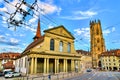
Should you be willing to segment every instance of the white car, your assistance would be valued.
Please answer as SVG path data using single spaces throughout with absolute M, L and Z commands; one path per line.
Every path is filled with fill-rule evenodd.
M 4 77 L 7 78 L 16 77 L 21 76 L 21 74 L 17 72 L 9 72 L 5 74 Z

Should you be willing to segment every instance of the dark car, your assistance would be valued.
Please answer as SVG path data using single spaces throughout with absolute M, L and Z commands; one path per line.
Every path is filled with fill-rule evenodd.
M 0 76 L 4 76 L 4 73 L 2 72 L 0 72 Z
M 90 69 L 85 70 L 88 72 L 89 72 L 93 71 Z

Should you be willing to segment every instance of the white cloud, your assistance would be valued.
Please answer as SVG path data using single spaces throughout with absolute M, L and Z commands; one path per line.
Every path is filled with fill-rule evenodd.
M 49 23 L 48 28 L 53 28 L 54 26 L 50 24 Z
M 72 15 L 70 16 L 63 16 L 59 18 L 61 18 L 73 20 L 78 20 L 87 19 L 92 17 L 98 14 L 97 12 L 88 10 L 86 11 L 74 11 Z
M 20 38 L 21 37 L 25 36 L 25 34 L 19 34 Z
M 92 11 L 88 11 L 90 10 L 86 11 L 76 11 L 75 14 L 78 14 L 79 16 L 79 14 L 83 16 L 86 16 L 91 17 L 98 14 L 96 13 L 98 12 Z
M 24 49 L 16 46 L 0 46 L 0 52 L 17 52 L 21 53 L 23 50 Z
M 5 37 L 6 36 L 0 35 L 0 39 L 4 39 Z
M 77 16 L 63 16 L 59 18 L 61 18 L 71 20 L 79 20 L 88 19 L 89 17 Z
M 6 11 L 7 13 L 7 8 L 5 7 L 1 8 L 0 7 L 0 12 L 5 12 Z
M 58 7 L 55 5 L 43 2 L 38 1 L 38 5 L 40 9 L 41 7 L 41 11 L 40 12 L 45 15 L 46 14 L 50 14 L 56 12 L 60 13 L 62 9 L 59 7 Z
M 25 28 L 28 30 L 32 31 L 34 34 L 36 31 L 36 29 L 35 28 L 26 26 Z
M 4 2 L 2 1 L 4 0 L 0 0 L 0 3 Z
M 112 27 L 112 32 L 116 31 L 115 30 L 115 27 Z
M 14 38 L 10 38 L 10 42 L 14 44 L 18 43 L 19 41 L 19 40 Z
M 82 29 L 78 28 L 79 29 L 74 29 L 75 35 L 78 36 L 85 37 L 83 38 L 89 39 L 90 37 L 90 31 L 88 27 L 84 28 L 80 28 Z
M 29 20 L 29 24 L 36 22 L 37 19 L 35 18 L 33 18 Z
M 11 35 L 7 33 L 4 35 L 9 36 Z
M 107 29 L 103 31 L 103 34 L 107 36 L 109 34 L 115 31 L 115 27 L 112 27 L 112 29 Z

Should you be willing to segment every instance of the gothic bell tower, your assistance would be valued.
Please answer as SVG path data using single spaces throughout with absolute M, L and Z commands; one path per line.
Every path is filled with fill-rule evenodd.
M 101 23 L 99 19 L 96 23 L 96 19 L 95 21 L 90 21 L 90 46 L 91 50 L 90 51 L 92 55 L 92 64 L 93 68 L 101 67 L 99 65 L 99 60 L 100 62 L 99 58 L 99 55 L 103 52 L 105 51 L 105 44 L 103 36 L 101 27 Z

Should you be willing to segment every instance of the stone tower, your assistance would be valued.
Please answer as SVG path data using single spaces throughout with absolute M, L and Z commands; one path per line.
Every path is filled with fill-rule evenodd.
M 101 67 L 100 66 L 99 54 L 100 54 L 105 51 L 105 44 L 103 36 L 101 27 L 101 23 L 99 19 L 96 23 L 96 19 L 95 21 L 90 21 L 90 43 L 92 58 L 92 64 L 93 68 Z

